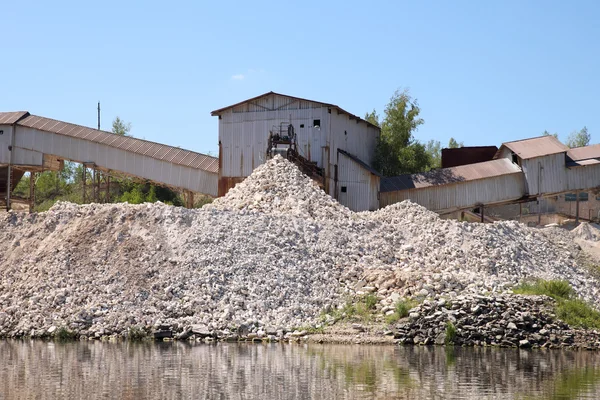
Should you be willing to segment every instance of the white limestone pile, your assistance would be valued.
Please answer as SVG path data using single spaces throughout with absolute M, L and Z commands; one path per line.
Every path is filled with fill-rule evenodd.
M 587 222 L 582 222 L 575 228 L 571 231 L 575 238 L 577 238 L 589 241 L 593 241 L 595 242 L 600 241 L 600 229 L 597 224 L 591 224 Z
M 278 213 L 293 217 L 307 217 L 323 219 L 335 219 L 347 217 L 352 213 L 349 209 L 337 202 L 318 187 L 314 181 L 302 173 L 296 166 L 278 155 L 256 168 L 250 176 L 230 190 L 224 197 L 216 199 L 208 208 L 225 209 L 229 210 L 236 209 L 268 213 Z
M 56 204 L 48 213 L 30 214 L 7 213 L 0 217 L 0 319 L 0 336 L 43 333 L 62 325 L 91 337 L 122 332 L 131 326 L 206 324 L 210 329 L 223 329 L 250 323 L 255 326 L 292 328 L 316 322 L 322 309 L 345 302 L 348 294 L 374 292 L 387 304 L 402 296 L 415 295 L 433 297 L 468 292 L 500 292 L 526 278 L 568 279 L 581 296 L 597 303 L 599 286 L 576 261 L 572 253 L 573 239 L 565 230 L 564 240 L 558 230 L 537 230 L 512 221 L 483 225 L 444 220 L 419 205 L 406 201 L 372 213 L 353 213 L 325 194 L 288 161 L 278 157 L 257 168 L 251 176 L 212 205 L 195 211 L 159 204 L 130 205 L 124 204 L 90 205 Z

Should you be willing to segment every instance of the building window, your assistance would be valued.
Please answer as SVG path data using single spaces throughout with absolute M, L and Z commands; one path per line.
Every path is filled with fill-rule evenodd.
M 304 128 L 304 124 L 300 124 L 300 128 Z
M 313 120 L 313 127 L 316 128 L 320 128 L 320 119 L 317 119 Z
M 577 201 L 577 194 L 575 193 L 569 193 L 565 194 L 565 201 L 568 202 L 572 202 Z M 580 192 L 579 195 L 579 201 L 582 202 L 588 201 L 589 197 L 587 192 Z
M 344 193 L 348 192 L 347 191 L 347 187 L 346 186 L 342 186 L 341 188 L 341 192 Z
M 512 153 L 512 162 L 516 164 L 518 164 L 518 156 L 514 153 Z

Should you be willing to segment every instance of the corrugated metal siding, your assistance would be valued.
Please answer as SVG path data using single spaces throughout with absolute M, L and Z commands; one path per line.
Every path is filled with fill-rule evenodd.
M 591 165 L 587 165 L 582 167 L 568 168 L 566 172 L 568 184 L 568 190 L 582 190 L 600 187 L 600 164 L 595 164 Z
M 372 160 L 379 135 L 379 130 L 369 125 L 362 121 L 358 122 L 354 119 L 350 119 L 348 115 L 332 110 L 331 117 L 330 144 L 330 157 L 332 165 L 336 163 L 336 156 L 338 148 L 355 155 L 360 159 L 369 165 L 372 165 Z
M 8 164 L 10 161 L 10 152 L 8 149 L 11 143 L 12 131 L 12 125 L 0 125 L 0 130 L 4 132 L 0 137 L 0 164 Z
M 380 193 L 380 206 L 382 207 L 409 199 L 431 210 L 438 211 L 475 207 L 479 204 L 491 204 L 520 199 L 525 189 L 524 177 L 522 173 L 513 174 L 499 176 L 473 181 L 460 182 L 452 184 Z
M 319 167 L 323 167 L 322 157 L 327 135 L 329 116 L 327 107 L 293 110 L 287 110 L 235 113 L 230 110 L 223 113 L 219 125 L 219 140 L 221 144 L 222 165 L 220 173 L 222 177 L 242 177 L 249 176 L 255 168 L 265 162 L 269 132 L 274 129 L 278 131 L 281 123 L 286 126 L 291 122 L 298 137 L 298 150 L 302 156 L 312 161 L 316 161 Z M 313 123 L 317 118 L 321 122 L 320 129 L 313 128 Z
M 379 208 L 379 203 L 378 196 L 380 181 L 378 176 L 374 175 L 350 158 L 340 153 L 338 161 L 338 181 L 337 190 L 339 202 L 354 211 L 371 211 Z M 347 188 L 345 194 L 341 189 L 343 186 Z
M 150 180 L 167 185 L 210 195 L 217 196 L 218 180 L 218 174 L 158 159 L 145 155 L 131 152 L 102 143 L 94 143 L 82 138 L 65 136 L 30 128 L 18 127 L 15 142 L 15 159 L 19 153 L 24 157 L 33 152 L 40 155 L 39 161 L 28 159 L 23 164 L 42 165 L 42 153 L 77 162 L 91 162 L 102 168 L 116 170 L 137 177 Z M 166 158 L 179 156 L 176 151 L 172 155 L 166 154 Z
M 566 174 L 567 170 L 565 166 L 565 153 L 559 153 L 546 156 L 522 160 L 522 168 L 526 177 L 528 194 L 533 195 L 558 193 L 570 190 Z

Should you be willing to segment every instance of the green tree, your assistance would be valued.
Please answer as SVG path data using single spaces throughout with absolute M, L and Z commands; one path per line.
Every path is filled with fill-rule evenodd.
M 464 146 L 463 142 L 458 142 L 452 137 L 449 139 L 448 148 L 454 149 L 452 148 L 457 148 L 464 147 Z
M 118 135 L 125 136 L 129 136 L 129 133 L 131 129 L 131 123 L 122 121 L 118 116 L 113 120 L 112 125 L 112 132 Z
M 430 163 L 429 168 L 433 169 L 441 167 L 441 141 L 429 140 L 425 146 L 426 151 L 429 155 L 430 159 Z
M 377 144 L 373 161 L 373 166 L 385 176 L 392 176 L 407 173 L 413 173 L 425 170 L 431 165 L 431 159 L 424 145 L 415 140 L 413 134 L 424 121 L 419 117 L 420 111 L 417 101 L 412 99 L 407 90 L 395 92 L 385 109 L 383 119 L 381 123 L 381 134 Z M 375 120 L 376 113 L 372 111 L 367 117 Z
M 577 131 L 573 131 L 568 137 L 566 144 L 569 148 L 581 147 L 589 145 L 591 140 L 591 136 L 588 131 L 587 127 L 584 126 L 581 130 Z
M 375 109 L 373 109 L 372 112 L 368 113 L 366 113 L 364 119 L 369 122 L 379 127 L 380 125 L 380 118 Z
M 546 130 L 543 132 L 543 136 L 554 136 L 557 140 L 558 138 L 558 133 L 551 133 Z

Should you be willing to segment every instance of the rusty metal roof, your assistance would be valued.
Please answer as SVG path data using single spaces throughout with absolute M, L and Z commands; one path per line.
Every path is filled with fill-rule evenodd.
M 18 111 L 14 112 L 0 112 L 0 124 L 12 124 L 29 115 L 30 114 L 26 111 Z
M 512 162 L 508 159 L 503 158 L 494 160 L 478 163 L 448 168 L 439 169 L 417 174 L 409 174 L 393 177 L 382 178 L 380 192 L 386 192 L 429 187 L 476 180 L 517 173 L 521 173 L 520 167 Z
M 499 156 L 500 151 L 504 147 L 508 148 L 522 159 L 527 159 L 544 156 L 565 152 L 570 149 L 567 146 L 561 143 L 558 139 L 551 135 L 543 136 L 511 142 L 503 143 L 500 149 L 496 154 L 495 159 Z
M 18 122 L 19 126 L 27 127 L 43 131 L 87 140 L 92 142 L 101 143 L 112 147 L 147 156 L 160 160 L 165 161 L 184 166 L 204 170 L 209 172 L 218 173 L 218 158 L 213 157 L 203 154 L 166 145 L 135 138 L 117 135 L 113 133 L 47 118 L 28 114 L 28 116 Z
M 353 119 L 364 122 L 368 125 L 379 130 L 381 128 L 349 112 L 334 104 L 330 103 L 326 103 L 318 101 L 302 98 L 297 97 L 269 91 L 269 92 L 263 94 L 219 109 L 212 111 L 211 114 L 212 116 L 216 116 L 227 110 L 249 102 L 251 102 L 264 97 L 272 95 L 276 95 L 286 97 L 294 100 L 303 101 L 321 104 L 326 107 L 330 107 L 338 109 L 342 113 L 347 115 Z
M 567 155 L 571 160 L 576 161 L 591 159 L 600 158 L 600 144 L 595 144 L 597 145 L 593 145 L 582 147 L 572 148 L 567 151 Z

